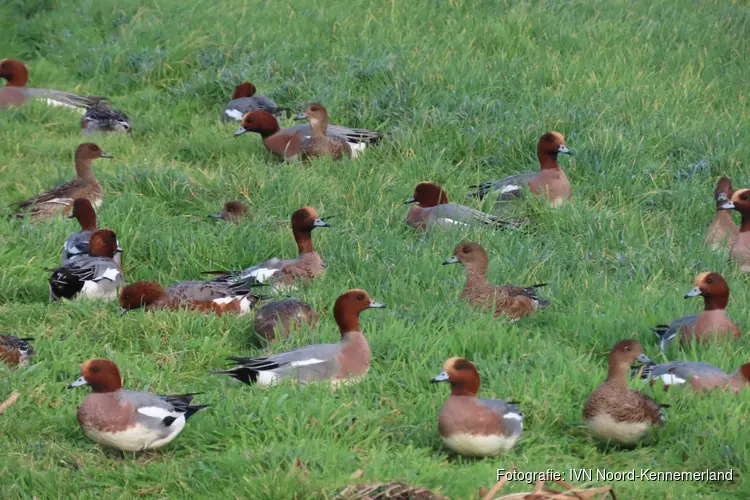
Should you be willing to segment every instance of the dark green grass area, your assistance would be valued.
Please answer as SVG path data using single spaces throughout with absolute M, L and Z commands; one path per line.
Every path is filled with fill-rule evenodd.
M 372 369 L 362 384 L 332 392 L 328 387 L 247 387 L 208 371 L 224 367 L 226 355 L 259 355 L 264 347 L 254 340 L 251 318 L 161 312 L 117 317 L 115 303 L 47 303 L 47 268 L 58 263 L 63 240 L 77 225 L 64 219 L 33 224 L 0 218 L 0 331 L 34 338 L 39 353 L 31 370 L 0 370 L 0 400 L 16 389 L 23 396 L 0 420 L 0 490 L 5 498 L 109 497 L 326 498 L 352 482 L 397 480 L 437 490 L 452 498 L 471 498 L 494 483 L 498 467 L 530 471 L 579 469 L 734 470 L 734 482 L 616 482 L 618 498 L 749 498 L 748 396 L 654 390 L 655 400 L 673 405 L 655 444 L 628 451 L 601 448 L 582 427 L 582 403 L 606 373 L 606 353 L 618 339 L 636 337 L 651 357 L 663 361 L 649 327 L 701 309 L 700 299 L 683 300 L 697 273 L 710 270 L 724 274 L 732 290 L 729 312 L 744 332 L 750 325 L 748 278 L 726 259 L 703 246 L 703 233 L 713 214 L 712 190 L 718 175 L 731 175 L 736 188 L 748 186 L 747 161 L 750 157 L 748 87 L 750 10 L 743 1 L 595 1 L 288 1 L 10 0 L 0 4 L 0 57 L 22 58 L 31 68 L 30 86 L 109 96 L 134 122 L 131 136 L 94 138 L 115 160 L 97 160 L 94 171 L 107 191 L 99 225 L 114 229 L 125 251 L 124 272 L 128 281 L 201 279 L 201 271 L 245 266 L 273 256 L 294 256 L 296 249 L 288 227 L 276 224 L 305 204 L 332 215 L 331 228 L 314 231 L 315 245 L 329 267 L 326 276 L 297 292 L 321 313 L 322 323 L 270 348 L 272 352 L 339 338 L 331 309 L 338 294 L 360 287 L 389 308 L 363 312 L 361 325 L 373 349 Z M 403 202 L 422 179 L 440 183 L 454 200 L 463 200 L 473 183 L 536 168 L 535 143 L 546 130 L 562 131 L 576 156 L 560 160 L 574 187 L 575 203 L 555 211 L 528 201 L 518 211 L 535 219 L 524 231 L 494 232 L 478 230 L 416 234 L 406 226 Z M 204 392 L 195 401 L 212 407 L 192 418 L 181 435 L 165 449 L 121 459 L 83 437 L 74 415 L 87 390 L 67 391 L 83 360 L 107 357 L 119 364 L 126 387 L 164 393 Z M 387 131 L 383 144 L 351 162 L 317 161 L 306 167 L 278 163 L 263 148 L 258 135 L 232 136 L 236 126 L 218 121 L 234 85 L 246 79 L 283 106 L 301 110 L 310 100 L 325 103 L 332 122 Z M 453 355 L 474 360 L 482 377 L 481 396 L 517 401 L 526 417 L 523 438 L 507 456 L 478 460 L 454 458 L 441 446 L 436 417 L 449 388 L 427 383 Z M 0 115 L 0 200 L 5 206 L 73 177 L 72 152 L 82 140 L 76 113 L 39 104 Z M 473 310 L 458 298 L 464 275 L 458 266 L 440 266 L 462 239 L 476 240 L 489 249 L 493 282 L 546 283 L 552 309 L 513 324 Z M 669 359 L 706 360 L 730 371 L 748 360 L 749 339 L 733 344 L 672 351 Z M 253 218 L 236 226 L 205 218 L 229 198 L 246 200 Z M 502 493 L 530 487 L 513 482 Z

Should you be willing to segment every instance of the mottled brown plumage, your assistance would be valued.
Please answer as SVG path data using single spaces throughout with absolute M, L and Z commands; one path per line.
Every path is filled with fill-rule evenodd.
M 119 299 L 122 312 L 142 308 L 148 311 L 164 309 L 175 311 L 182 310 L 197 311 L 207 313 L 215 313 L 218 317 L 225 313 L 236 314 L 244 314 L 257 303 L 260 297 L 250 294 L 239 296 L 232 296 L 232 292 L 228 288 L 221 285 L 208 282 L 184 282 L 173 285 L 168 290 L 158 283 L 150 281 L 140 281 L 122 288 Z
M 726 203 L 721 207 L 733 209 L 740 212 L 742 218 L 740 228 L 738 233 L 734 239 L 730 248 L 730 258 L 737 263 L 742 271 L 746 272 L 750 271 L 750 189 L 740 189 L 734 193 L 730 202 Z
M 0 361 L 12 366 L 25 366 L 28 364 L 29 356 L 33 354 L 33 349 L 30 344 L 33 338 L 20 338 L 10 335 L 0 334 Z
M 727 176 L 722 176 L 718 181 L 715 189 L 714 196 L 716 204 L 716 210 L 715 215 L 707 230 L 705 240 L 706 244 L 715 250 L 731 248 L 735 238 L 739 231 L 739 227 L 732 218 L 732 211 L 723 209 L 720 207 L 727 202 L 731 201 L 734 191 L 731 184 L 731 180 Z
M 248 208 L 243 202 L 235 200 L 236 201 L 229 201 L 225 203 L 221 211 L 209 215 L 208 217 L 224 219 L 229 222 L 236 222 L 246 217 L 248 213 Z
M 256 314 L 254 321 L 254 328 L 256 332 L 268 341 L 274 341 L 279 339 L 288 337 L 291 331 L 299 329 L 304 324 L 310 324 L 314 328 L 318 325 L 319 316 L 310 305 L 303 302 L 299 298 L 292 297 L 285 299 L 272 302 L 262 307 Z
M 324 106 L 318 103 L 311 103 L 306 108 L 303 115 L 309 120 L 312 131 L 312 135 L 302 141 L 300 152 L 303 160 L 309 160 L 317 157 L 326 156 L 330 156 L 334 159 L 340 159 L 344 157 L 352 157 L 352 152 L 350 146 L 343 138 L 327 136 L 328 122 L 328 116 L 327 111 Z
M 352 485 L 340 492 L 336 499 L 345 500 L 448 500 L 447 498 L 439 495 L 429 490 L 416 487 L 412 487 L 402 483 L 392 482 L 390 483 L 377 483 Z

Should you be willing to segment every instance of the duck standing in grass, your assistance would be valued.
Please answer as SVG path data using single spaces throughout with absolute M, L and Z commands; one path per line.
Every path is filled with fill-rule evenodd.
M 13 203 L 10 207 L 16 207 L 14 215 L 18 217 L 30 216 L 34 220 L 50 217 L 62 213 L 66 215 L 72 210 L 75 198 L 86 198 L 95 206 L 99 206 L 103 198 L 102 188 L 93 174 L 92 167 L 94 160 L 101 158 L 113 158 L 110 154 L 104 152 L 98 145 L 91 143 L 83 143 L 76 149 L 75 160 L 76 179 L 26 200 Z
M 544 198 L 553 207 L 557 207 L 572 198 L 572 190 L 570 182 L 558 162 L 558 154 L 570 155 L 574 154 L 566 147 L 564 137 L 561 133 L 553 131 L 544 134 L 540 139 L 537 145 L 537 154 L 540 164 L 540 171 L 512 175 L 496 181 L 487 181 L 471 187 L 478 189 L 471 196 L 481 199 L 490 194 L 499 196 L 498 201 L 506 201 L 521 196 L 526 188 L 535 196 Z
M 492 456 L 511 449 L 519 438 L 523 428 L 523 416 L 516 406 L 497 399 L 486 400 L 477 398 L 480 382 L 480 377 L 473 363 L 461 358 L 453 357 L 446 361 L 442 372 L 431 380 L 432 383 L 448 382 L 451 386 L 451 393 L 441 409 L 438 420 L 439 432 L 446 446 L 458 454 L 475 457 Z
M 714 193 L 714 197 L 716 204 L 716 210 L 715 215 L 707 230 L 705 240 L 706 244 L 714 251 L 731 247 L 739 231 L 739 228 L 732 218 L 731 210 L 722 208 L 724 204 L 731 201 L 734 192 L 732 186 L 731 181 L 727 176 L 722 176 L 718 181 Z
M 630 389 L 627 384 L 627 376 L 633 362 L 651 363 L 650 359 L 642 354 L 642 347 L 638 341 L 630 339 L 620 341 L 614 346 L 609 355 L 609 366 L 606 380 L 594 390 L 585 403 L 583 413 L 586 425 L 593 435 L 603 440 L 625 445 L 633 445 L 642 439 L 651 428 L 663 426 L 665 418 L 661 406 L 643 393 Z
M 495 318 L 503 315 L 512 320 L 516 320 L 533 313 L 540 307 L 550 306 L 549 300 L 540 299 L 536 293 L 536 289 L 546 284 L 538 284 L 527 287 L 521 287 L 513 285 L 494 285 L 489 283 L 486 276 L 488 271 L 489 261 L 486 251 L 478 244 L 470 242 L 461 242 L 456 248 L 453 256 L 444 261 L 443 265 L 459 263 L 463 264 L 467 278 L 460 298 L 467 299 L 470 305 L 485 310 L 494 310 Z
M 33 349 L 30 343 L 34 339 L 30 337 L 26 338 L 21 338 L 5 334 L 0 334 L 0 360 L 11 366 L 26 366 L 29 360 L 29 356 L 33 354 Z
M 302 114 L 298 114 L 295 118 L 301 120 L 306 119 L 309 121 L 312 132 L 310 136 L 305 138 L 301 143 L 300 154 L 302 160 L 310 160 L 317 157 L 329 156 L 335 159 L 341 159 L 344 157 L 353 157 L 352 150 L 349 144 L 344 138 L 337 136 L 329 136 L 327 132 L 328 128 L 328 114 L 326 109 L 322 104 L 316 103 L 312 103 L 307 106 Z
M 734 193 L 730 201 L 719 206 L 723 210 L 735 210 L 741 213 L 741 223 L 738 234 L 735 237 L 730 248 L 730 258 L 740 265 L 741 271 L 746 272 L 750 271 L 750 189 L 740 189 Z
M 222 121 L 226 122 L 237 121 L 242 121 L 244 115 L 251 112 L 258 111 L 263 111 L 275 116 L 279 116 L 287 109 L 278 107 L 275 102 L 263 96 L 256 95 L 256 86 L 249 82 L 243 82 L 236 86 L 230 100 L 225 107 L 224 113 L 222 115 Z
M 123 389 L 119 369 L 114 362 L 102 359 L 91 359 L 81 365 L 81 377 L 67 387 L 72 388 L 88 384 L 93 389 L 77 410 L 78 423 L 86 436 L 101 445 L 124 451 L 133 452 L 162 447 L 172 441 L 183 429 L 188 419 L 194 414 L 208 406 L 190 406 L 195 394 L 173 395 L 160 395 Z
M 127 133 L 131 131 L 131 124 L 127 115 L 123 112 L 117 109 L 112 108 L 109 102 L 105 99 L 95 97 L 90 98 L 92 102 L 88 107 L 81 121 L 82 135 L 89 136 L 98 132 L 109 133 Z
M 361 381 L 369 370 L 371 359 L 370 347 L 359 325 L 359 316 L 362 311 L 372 308 L 385 308 L 384 304 L 374 301 L 363 289 L 353 289 L 337 298 L 334 307 L 334 317 L 341 333 L 340 343 L 311 345 L 272 355 L 252 358 L 232 357 L 227 359 L 235 362 L 236 366 L 225 370 L 214 372 L 228 375 L 247 384 L 271 385 L 284 380 L 293 380 L 300 383 L 327 382 L 334 386 Z
M 286 299 L 271 302 L 259 309 L 254 320 L 254 331 L 269 342 L 288 337 L 291 331 L 300 328 L 303 323 L 309 324 L 314 328 L 318 325 L 319 316 L 312 307 L 294 296 Z
M 704 297 L 704 311 L 698 315 L 688 315 L 674 321 L 668 325 L 659 325 L 653 330 L 658 338 L 661 351 L 665 352 L 669 345 L 678 334 L 682 343 L 690 343 L 694 338 L 697 343 L 701 343 L 707 340 L 728 335 L 738 339 L 741 335 L 741 331 L 733 321 L 727 316 L 726 309 L 728 304 L 730 291 L 727 282 L 719 273 L 705 272 L 697 276 L 695 282 L 696 287 L 685 294 L 685 299 L 700 296 Z
M 248 212 L 247 206 L 242 201 L 227 201 L 224 205 L 221 211 L 213 213 L 208 215 L 209 218 L 213 218 L 222 219 L 229 222 L 237 222 L 247 216 Z

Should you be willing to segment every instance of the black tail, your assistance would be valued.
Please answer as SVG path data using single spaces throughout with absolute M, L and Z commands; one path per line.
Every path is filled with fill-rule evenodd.
M 242 366 L 237 366 L 226 370 L 220 370 L 209 372 L 215 374 L 223 374 L 228 375 L 235 379 L 240 381 L 248 385 L 251 385 L 257 382 L 258 371 Z
M 661 324 L 651 329 L 657 337 L 659 341 L 659 346 L 661 351 L 665 352 L 669 345 L 676 336 L 678 331 L 677 327 L 673 329 L 669 325 L 665 325 Z
M 185 415 L 185 419 L 187 420 L 193 415 L 198 412 L 202 410 L 210 407 L 210 405 L 200 405 L 196 406 L 188 406 L 187 411 L 183 414 Z

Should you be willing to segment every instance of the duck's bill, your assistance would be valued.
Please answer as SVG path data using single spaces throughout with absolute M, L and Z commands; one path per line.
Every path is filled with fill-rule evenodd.
M 208 214 L 207 217 L 211 218 L 215 218 L 219 219 L 223 218 L 222 216 L 222 212 L 215 212 L 217 213 Z
M 383 303 L 375 301 L 371 301 L 369 308 L 386 308 L 386 305 Z
M 294 115 L 293 119 L 296 121 L 308 120 L 305 114 L 303 113 L 298 113 Z
M 247 132 L 247 131 L 244 127 L 240 127 L 234 132 L 234 136 L 236 137 L 241 135 Z
M 71 383 L 66 387 L 70 388 L 74 388 L 79 387 L 85 385 L 89 384 L 88 383 L 85 378 L 82 376 L 75 381 Z
M 702 293 L 699 287 L 696 287 L 686 293 L 684 297 L 685 299 L 690 298 L 702 295 Z
M 646 364 L 651 364 L 652 362 L 652 360 L 647 356 L 643 354 L 640 354 L 636 359 L 638 362 Z
M 104 152 L 102 152 L 100 156 L 102 158 L 106 158 L 110 159 L 114 158 L 114 156 L 108 153 Z
M 443 265 L 455 264 L 459 262 L 458 258 L 454 255 L 442 262 Z
M 568 149 L 565 145 L 562 145 L 558 147 L 558 153 L 573 155 L 573 152 Z
M 74 219 L 77 217 L 72 213 L 65 218 L 69 219 Z
M 719 206 L 719 208 L 723 210 L 727 210 L 734 209 L 735 207 L 734 203 L 730 201 L 726 202 Z
M 431 383 L 438 383 L 448 381 L 449 377 L 447 373 L 448 372 L 442 371 L 441 373 L 431 379 L 430 380 Z
M 118 316 L 122 316 L 129 312 L 129 309 L 124 308 L 120 308 L 117 314 Z
M 330 225 L 325 221 L 321 219 L 316 219 L 313 224 L 314 227 L 330 227 Z
M 404 201 L 404 204 L 410 204 L 416 202 L 416 199 L 414 197 L 410 197 Z

